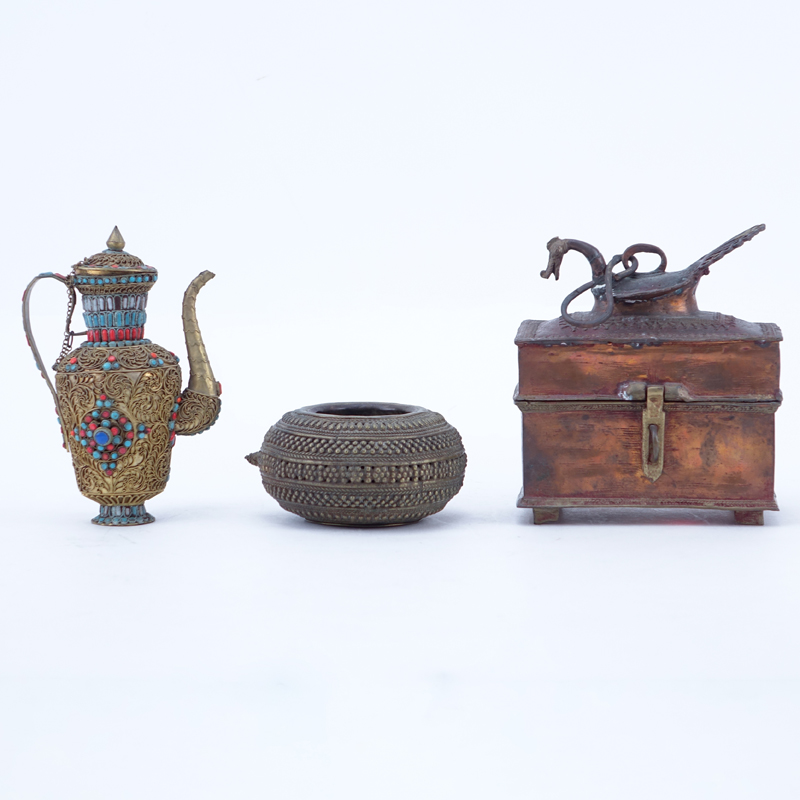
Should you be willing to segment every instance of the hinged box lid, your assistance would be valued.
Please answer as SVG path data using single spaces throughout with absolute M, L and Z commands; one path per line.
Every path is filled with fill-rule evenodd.
M 727 241 L 685 269 L 667 273 L 667 257 L 660 248 L 647 244 L 634 244 L 607 262 L 596 247 L 578 240 L 553 238 L 548 244 L 549 262 L 541 277 L 559 276 L 562 259 L 571 250 L 582 254 L 589 262 L 593 279 L 567 295 L 562 304 L 560 318 L 547 321 L 523 321 L 515 340 L 519 348 L 520 381 L 517 396 L 518 400 L 642 400 L 645 386 L 664 385 L 666 401 L 708 401 L 779 402 L 779 354 L 780 330 L 775 324 L 747 322 L 725 314 L 699 311 L 695 298 L 696 286 L 712 265 L 765 229 L 760 224 Z M 594 297 L 594 308 L 588 312 L 568 312 L 571 301 L 588 290 Z M 637 253 L 659 254 L 661 264 L 651 272 L 638 272 Z
M 652 385 L 673 384 L 669 399 L 689 402 L 708 400 L 753 402 L 780 401 L 779 379 L 780 369 L 779 346 L 782 336 L 779 327 L 770 323 L 751 323 L 720 314 L 706 314 L 696 317 L 619 317 L 592 328 L 573 328 L 561 318 L 545 322 L 526 319 L 522 324 L 515 340 L 519 348 L 520 379 L 517 398 L 527 400 L 610 400 L 631 399 L 631 385 L 641 383 Z

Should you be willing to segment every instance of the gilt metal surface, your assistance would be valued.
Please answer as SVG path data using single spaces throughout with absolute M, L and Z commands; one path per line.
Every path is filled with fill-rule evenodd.
M 642 468 L 644 475 L 652 481 L 656 481 L 662 474 L 664 462 L 665 420 L 664 403 L 664 386 L 647 386 L 646 401 L 642 416 Z
M 220 389 L 213 376 L 196 320 L 195 305 L 198 290 L 214 275 L 205 271 L 189 285 L 182 312 L 190 366 L 189 387 L 181 393 L 181 372 L 176 354 L 144 338 L 147 298 L 158 277 L 157 271 L 122 249 L 125 243 L 116 226 L 107 243 L 109 249 L 78 262 L 67 276 L 45 272 L 32 280 L 23 294 L 23 324 L 36 364 L 55 400 L 65 448 L 70 452 L 80 492 L 101 505 L 100 513 L 91 521 L 104 525 L 138 525 L 154 521 L 143 503 L 164 490 L 169 476 L 172 447 L 176 436 L 197 434 L 212 426 L 220 410 Z M 30 312 L 31 289 L 43 278 L 55 278 L 68 288 L 68 305 L 64 344 L 54 367 L 56 378 L 54 387 L 33 336 Z M 70 330 L 76 290 L 81 293 L 87 330 L 81 334 Z M 88 340 L 72 350 L 73 337 L 86 334 Z

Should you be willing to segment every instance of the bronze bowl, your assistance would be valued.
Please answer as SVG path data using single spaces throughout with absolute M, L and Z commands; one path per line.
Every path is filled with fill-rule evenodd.
M 412 523 L 441 510 L 462 487 L 466 464 L 466 455 L 459 432 L 439 414 L 421 407 L 389 403 L 356 402 L 313 405 L 288 412 L 267 432 L 260 450 L 245 457 L 250 463 L 259 467 L 264 487 L 284 509 L 317 523 L 347 526 L 382 526 Z

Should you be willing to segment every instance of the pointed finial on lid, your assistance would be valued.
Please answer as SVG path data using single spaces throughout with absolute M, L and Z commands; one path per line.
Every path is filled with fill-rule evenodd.
M 106 243 L 109 250 L 118 251 L 123 251 L 125 244 L 125 242 L 117 226 L 115 226 L 109 238 Z

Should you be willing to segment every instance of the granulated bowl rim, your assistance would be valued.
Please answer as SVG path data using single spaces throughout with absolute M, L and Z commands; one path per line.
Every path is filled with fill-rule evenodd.
M 367 419 L 391 419 L 404 418 L 412 414 L 429 413 L 429 409 L 420 406 L 378 401 L 349 401 L 345 402 L 331 402 L 312 405 L 296 409 L 293 413 L 298 414 L 305 414 L 330 419 L 350 419 L 354 420 Z

